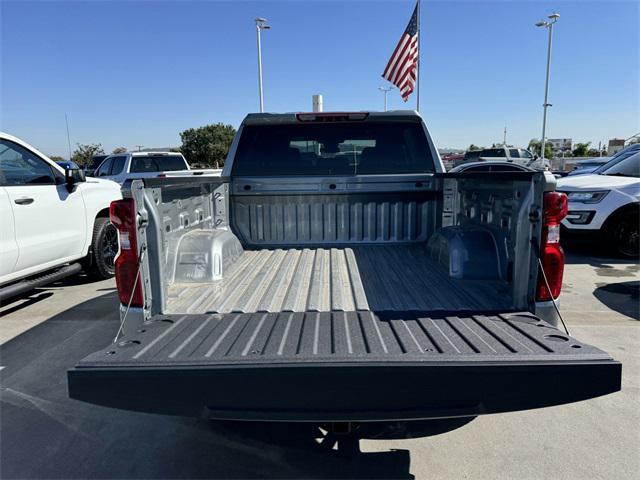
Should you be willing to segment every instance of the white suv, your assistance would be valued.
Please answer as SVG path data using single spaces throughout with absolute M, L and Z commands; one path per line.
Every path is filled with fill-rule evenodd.
M 515 163 L 537 170 L 548 170 L 550 165 L 548 159 L 541 159 L 534 155 L 528 150 L 521 148 L 508 147 L 504 146 L 494 147 L 482 150 L 479 154 L 478 161 L 497 161 Z
M 157 177 L 166 172 L 189 171 L 190 167 L 181 153 L 157 152 L 128 152 L 130 153 L 115 154 L 111 155 L 104 159 L 94 173 L 94 177 L 110 179 L 122 185 L 128 179 L 137 179 Z
M 82 171 L 78 169 L 65 170 L 36 149 L 15 137 L 0 132 L 0 237 L 0 300 L 77 272 L 83 267 L 98 278 L 108 278 L 114 274 L 114 259 L 118 249 L 117 232 L 109 220 L 109 208 L 111 201 L 121 198 L 120 186 L 113 182 L 95 179 L 86 180 Z
M 557 190 L 567 194 L 569 202 L 569 213 L 562 223 L 568 233 L 586 235 L 593 239 L 602 239 L 617 253 L 626 257 L 637 258 L 639 254 L 640 192 L 640 151 L 628 157 L 622 156 L 609 162 L 592 174 L 579 175 L 558 179 Z

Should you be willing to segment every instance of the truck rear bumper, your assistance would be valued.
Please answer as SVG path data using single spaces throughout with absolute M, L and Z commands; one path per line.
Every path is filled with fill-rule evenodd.
M 68 373 L 70 397 L 110 407 L 156 413 L 229 419 L 289 421 L 361 421 L 406 420 L 470 416 L 550 406 L 582 400 L 618 391 L 621 383 L 621 365 L 604 352 L 576 341 L 528 313 L 462 317 L 427 316 L 416 312 L 390 313 L 355 312 L 311 313 L 262 313 L 157 317 L 146 323 L 136 337 L 127 337 L 110 347 L 86 358 Z

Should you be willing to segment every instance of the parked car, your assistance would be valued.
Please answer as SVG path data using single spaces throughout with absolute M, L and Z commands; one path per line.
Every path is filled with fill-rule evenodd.
M 613 159 L 595 173 L 564 178 L 558 181 L 558 190 L 567 194 L 569 202 L 568 216 L 561 223 L 569 234 L 585 236 L 593 240 L 601 240 L 613 251 L 625 257 L 636 258 L 640 255 L 640 249 L 638 240 L 639 234 L 640 204 L 640 150 L 629 156 L 623 156 Z
M 543 159 L 539 158 L 526 149 L 502 146 L 500 147 L 494 147 L 482 150 L 479 155 L 478 160 L 481 161 L 504 161 L 518 163 L 531 168 L 539 170 L 548 170 L 550 167 L 550 163 L 548 159 Z
M 89 163 L 83 167 L 85 171 L 85 176 L 94 176 L 95 171 L 108 155 L 104 154 L 98 155 L 93 155 Z
M 574 169 L 564 176 L 571 176 L 588 174 L 593 172 L 599 168 L 607 163 L 612 157 L 598 157 L 592 159 L 582 160 L 575 162 Z
M 465 152 L 462 158 L 455 159 L 453 163 L 453 168 L 463 164 L 478 161 L 481 150 L 471 150 Z
M 80 168 L 75 162 L 68 160 L 59 160 L 61 161 L 56 161 L 56 164 L 66 170 L 67 169 L 80 169 Z
M 83 172 L 76 168 L 64 169 L 39 151 L 15 137 L 0 132 L 0 252 L 0 300 L 57 280 L 78 272 L 84 267 L 91 274 L 99 278 L 108 278 L 114 275 L 114 260 L 118 247 L 116 230 L 109 220 L 109 206 L 112 201 L 121 198 L 119 186 L 113 182 L 94 179 L 86 180 Z
M 636 143 L 628 146 L 610 157 L 609 161 L 595 170 L 594 169 L 593 173 L 599 173 L 605 169 L 611 167 L 616 163 L 620 162 L 636 153 L 640 152 L 640 143 Z
M 458 164 L 464 160 L 464 154 L 456 153 L 449 153 L 441 155 L 442 162 L 447 170 Z
M 181 153 L 165 152 L 127 152 L 129 153 L 114 154 L 105 158 L 95 172 L 95 177 L 109 179 L 122 185 L 127 180 L 131 179 L 150 178 L 183 175 L 211 175 L 220 174 L 221 170 L 213 169 L 191 170 L 185 158 Z
M 465 172 L 511 172 L 520 171 L 531 172 L 536 170 L 534 170 L 518 163 L 511 163 L 504 161 L 489 161 L 483 162 L 477 161 L 479 162 L 471 162 L 460 165 L 450 170 L 450 173 Z
M 554 327 L 558 319 L 553 302 L 561 290 L 564 256 L 558 242 L 559 223 L 566 212 L 566 196 L 554 191 L 555 179 L 549 172 L 446 173 L 421 117 L 416 112 L 352 113 L 252 114 L 245 118 L 230 149 L 222 176 L 147 178 L 125 183 L 122 200 L 112 203 L 111 216 L 120 233 L 120 253 L 116 261 L 116 279 L 122 316 L 122 335 L 105 349 L 88 356 L 67 373 L 71 398 L 122 409 L 223 419 L 329 422 L 392 421 L 462 417 L 542 407 L 586 399 L 620 390 L 621 365 L 604 352 L 580 342 Z

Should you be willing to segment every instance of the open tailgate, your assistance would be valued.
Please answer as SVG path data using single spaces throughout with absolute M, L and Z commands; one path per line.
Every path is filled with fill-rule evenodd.
M 468 416 L 543 407 L 583 400 L 618 391 L 621 387 L 621 364 L 599 349 L 577 341 L 529 313 L 461 316 L 442 316 L 412 312 L 287 312 L 157 316 L 146 322 L 135 336 L 126 337 L 84 359 L 68 372 L 69 393 L 72 398 L 110 407 L 157 413 L 232 419 L 312 421 L 349 421 L 417 419 Z

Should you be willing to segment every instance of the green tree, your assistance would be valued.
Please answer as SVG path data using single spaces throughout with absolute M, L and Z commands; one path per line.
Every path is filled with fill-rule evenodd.
M 470 151 L 476 151 L 485 149 L 483 147 L 479 147 L 476 145 L 472 143 L 473 144 L 470 144 L 467 150 Z
M 234 126 L 218 123 L 196 128 L 189 129 L 179 133 L 182 141 L 181 151 L 190 164 L 201 164 L 211 166 L 215 168 L 222 167 L 236 131 Z
M 71 160 L 80 166 L 83 166 L 89 164 L 91 159 L 94 155 L 104 154 L 103 148 L 101 144 L 78 144 L 72 155 Z
M 596 157 L 600 156 L 601 152 L 596 148 L 589 148 L 587 152 L 587 156 L 592 157 Z
M 541 147 L 540 145 L 540 141 L 536 139 L 531 139 L 528 146 L 528 150 L 534 154 L 540 156 Z M 554 156 L 552 148 L 549 143 L 545 142 L 545 153 L 544 158 L 549 159 L 553 158 Z
M 112 154 L 119 154 L 124 153 L 128 151 L 126 147 L 117 147 L 113 149 Z
M 63 157 L 54 155 L 53 156 L 49 156 L 50 159 L 55 162 L 60 161 L 64 161 L 65 159 Z
M 584 143 L 576 143 L 572 152 L 574 156 L 578 157 L 582 157 L 587 156 L 589 148 L 589 146 L 592 142 L 588 142 Z

